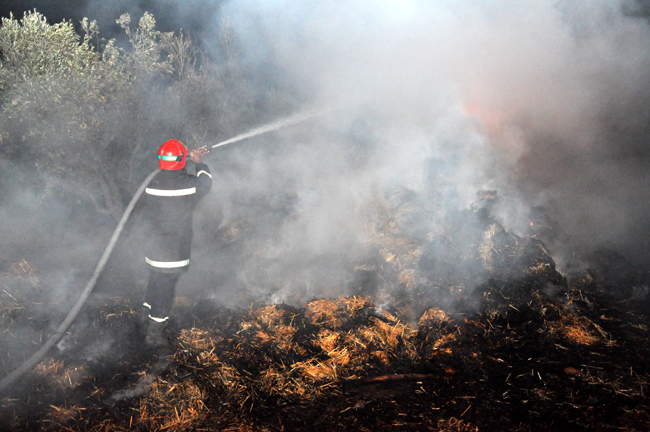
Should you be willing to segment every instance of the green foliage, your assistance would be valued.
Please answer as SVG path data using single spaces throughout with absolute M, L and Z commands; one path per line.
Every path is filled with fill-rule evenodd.
M 160 60 L 159 32 L 155 31 L 155 21 L 151 15 L 145 14 L 136 30 L 125 28 L 134 48 L 128 52 L 117 48 L 113 40 L 106 42 L 101 53 L 91 44 L 99 36 L 96 22 L 84 19 L 81 24 L 85 37 L 78 37 L 71 22 L 66 22 L 50 25 L 42 14 L 35 11 L 27 13 L 20 21 L 12 17 L 3 19 L 0 29 L 0 50 L 2 54 L 1 96 L 3 115 L 0 135 L 8 137 L 13 131 L 12 141 L 3 138 L 3 150 L 11 155 L 31 159 L 46 181 L 45 192 L 66 183 L 75 185 L 74 189 L 89 197 L 98 206 L 118 218 L 122 210 L 118 174 L 105 163 L 112 156 L 111 145 L 119 140 L 120 129 L 116 123 L 128 120 L 119 114 L 127 112 L 137 77 L 154 75 L 170 70 L 169 64 Z M 126 14 L 119 22 L 124 26 L 130 21 Z M 122 147 L 127 159 L 131 156 L 128 146 Z
M 24 18 L 19 21 L 14 19 L 12 14 L 9 18 L 2 18 L 2 24 L 0 28 L 0 50 L 2 51 L 4 67 L 15 68 L 26 77 L 47 76 L 61 76 L 65 74 L 85 73 L 92 71 L 98 59 L 98 55 L 89 44 L 89 38 L 85 38 L 81 42 L 71 22 L 64 22 L 52 25 L 48 24 L 44 16 L 36 12 L 25 13 Z M 96 31 L 96 22 L 85 25 L 88 31 Z
M 170 33 L 172 32 L 160 34 L 162 44 L 167 52 L 167 63 L 176 78 L 181 81 L 191 76 L 196 77 L 197 55 L 197 50 L 193 45 L 190 38 L 182 30 L 178 34 Z
M 131 20 L 129 13 L 123 14 L 117 21 L 127 35 L 133 49 L 127 54 L 126 60 L 137 76 L 146 76 L 150 74 L 173 72 L 168 62 L 161 60 L 161 51 L 163 47 L 160 43 L 161 32 L 155 30 L 156 21 L 150 13 L 146 12 L 139 21 L 138 27 L 134 30 L 130 28 Z
M 51 190 L 56 182 L 85 182 L 93 178 L 101 178 L 101 166 L 98 162 L 111 139 L 111 126 L 107 124 L 105 108 L 112 98 L 118 97 L 129 85 L 113 42 L 109 43 L 103 57 L 90 43 L 97 32 L 96 22 L 83 21 L 82 26 L 86 33 L 83 39 L 78 36 L 70 22 L 49 25 L 44 16 L 34 11 L 25 14 L 24 19 L 3 19 L 0 29 L 0 49 L 3 57 L 2 66 L 4 71 L 1 97 L 3 108 L 2 129 L 13 132 L 13 140 L 3 140 L 3 150 L 32 159 L 37 169 L 47 180 L 45 191 Z M 93 193 L 84 186 L 83 193 Z
M 242 131 L 242 123 L 250 124 L 252 118 L 250 88 L 232 57 L 224 64 L 212 64 L 201 56 L 185 33 L 162 33 L 157 30 L 154 17 L 146 12 L 134 28 L 127 13 L 116 20 L 128 37 L 130 47 L 120 49 L 114 40 L 105 41 L 100 38 L 96 22 L 84 18 L 80 24 L 84 37 L 77 35 L 71 22 L 49 24 L 42 14 L 32 10 L 19 20 L 12 16 L 3 19 L 0 28 L 0 156 L 33 165 L 42 180 L 41 193 L 62 193 L 78 201 L 92 202 L 97 210 L 119 219 L 125 202 L 151 167 L 152 155 L 160 144 L 171 137 L 180 139 L 191 147 L 204 146 L 203 140 Z M 223 32 L 224 43 L 233 44 L 233 33 Z

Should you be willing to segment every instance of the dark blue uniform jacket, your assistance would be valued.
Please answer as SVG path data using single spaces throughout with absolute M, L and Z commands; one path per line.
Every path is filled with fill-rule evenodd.
M 192 214 L 195 207 L 202 197 L 206 195 L 212 186 L 212 179 L 208 166 L 199 162 L 196 166 L 196 175 L 189 175 L 185 169 L 177 170 L 161 170 L 153 179 L 145 190 L 143 212 L 146 233 L 145 260 L 151 269 L 162 272 L 174 272 L 185 271 L 189 268 L 192 237 Z

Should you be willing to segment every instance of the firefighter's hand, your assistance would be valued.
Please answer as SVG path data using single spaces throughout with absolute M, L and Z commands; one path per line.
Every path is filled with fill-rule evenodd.
M 195 163 L 202 163 L 202 160 L 200 152 L 198 149 L 194 149 L 196 150 L 191 150 L 190 153 L 191 161 Z

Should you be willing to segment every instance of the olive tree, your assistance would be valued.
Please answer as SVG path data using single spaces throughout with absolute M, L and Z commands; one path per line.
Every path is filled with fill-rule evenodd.
M 220 63 L 212 62 L 198 51 L 188 35 L 183 32 L 162 33 L 157 31 L 154 17 L 146 12 L 134 26 L 128 13 L 116 20 L 127 36 L 128 46 L 118 47 L 114 40 L 101 40 L 96 22 L 85 19 L 81 22 L 82 37 L 77 34 L 71 22 L 49 24 L 42 14 L 32 10 L 21 19 L 3 18 L 0 27 L 0 153 L 12 160 L 32 164 L 42 181 L 40 187 L 43 194 L 65 192 L 65 196 L 74 195 L 77 201 L 92 202 L 98 211 L 109 214 L 116 220 L 120 218 L 125 204 L 139 183 L 148 173 L 143 167 L 151 167 L 151 154 L 165 140 L 173 137 L 181 140 L 192 148 L 207 144 L 206 140 L 224 138 L 257 121 L 256 110 L 262 106 L 238 65 L 233 33 L 227 27 L 221 34 L 227 57 Z
M 120 134 L 128 112 L 134 85 L 140 79 L 171 71 L 168 63 L 161 59 L 159 33 L 155 31 L 155 21 L 151 15 L 145 13 L 136 29 L 130 30 L 128 15 L 117 20 L 127 31 L 132 43 L 132 49 L 128 51 L 117 48 L 113 39 L 104 44 L 100 53 L 93 42 L 99 40 L 96 22 L 85 19 L 81 23 L 84 36 L 79 36 L 70 21 L 50 25 L 42 14 L 32 11 L 19 20 L 13 17 L 3 18 L 0 28 L 0 51 L 2 55 L 0 81 L 0 101 L 2 105 L 1 132 L 3 153 L 15 159 L 29 159 L 46 181 L 42 192 L 47 193 L 68 184 L 67 192 L 78 193 L 91 200 L 99 211 L 108 212 L 116 219 L 120 217 L 123 207 L 122 190 L 129 188 L 120 183 L 121 172 L 115 169 L 117 159 L 128 160 L 137 149 L 137 143 L 123 143 Z

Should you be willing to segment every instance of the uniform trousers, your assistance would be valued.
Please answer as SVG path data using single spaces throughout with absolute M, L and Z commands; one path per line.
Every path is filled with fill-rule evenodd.
M 146 293 L 144 299 L 144 307 L 149 308 L 149 317 L 158 322 L 166 321 L 169 317 L 169 313 L 173 304 L 175 293 L 175 288 L 181 272 L 167 273 L 150 270 Z

